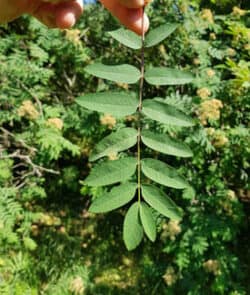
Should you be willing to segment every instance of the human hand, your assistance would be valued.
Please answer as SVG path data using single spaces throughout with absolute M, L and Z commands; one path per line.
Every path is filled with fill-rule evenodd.
M 57 27 L 63 29 L 72 27 L 83 12 L 83 7 L 82 0 L 9 0 L 0 0 L 0 22 L 7 22 L 16 18 L 25 13 L 31 14 L 49 27 Z M 139 34 L 142 32 L 142 11 L 141 7 L 144 5 L 143 0 L 100 0 L 101 3 L 116 17 L 127 27 Z M 148 17 L 144 16 L 144 30 L 146 31 L 149 25 Z

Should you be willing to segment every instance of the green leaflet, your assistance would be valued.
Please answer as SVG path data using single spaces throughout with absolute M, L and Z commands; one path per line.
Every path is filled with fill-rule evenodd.
M 94 161 L 102 157 L 128 149 L 136 144 L 138 132 L 135 129 L 131 128 L 124 128 L 122 129 L 121 129 L 116 132 L 112 133 L 100 141 L 95 147 L 90 157 L 90 161 Z
M 176 205 L 165 193 L 156 187 L 155 186 L 143 185 L 142 187 L 142 191 L 143 197 L 147 203 L 157 211 L 163 215 L 173 220 L 180 220 L 182 217 L 181 209 L 178 207 Z
M 149 239 L 153 242 L 155 241 L 156 237 L 156 223 L 151 210 L 146 203 L 142 202 L 140 204 L 140 214 L 141 222 L 143 226 L 145 232 Z
M 116 82 L 122 83 L 133 84 L 137 82 L 140 78 L 141 74 L 139 70 L 135 67 L 131 65 L 126 64 L 120 65 L 105 65 L 100 63 L 96 63 L 90 65 L 85 68 L 85 71 L 90 74 L 103 79 L 110 80 Z
M 165 39 L 176 30 L 176 28 L 180 25 L 176 23 L 167 23 L 165 24 L 160 26 L 150 31 L 146 36 L 145 41 L 145 45 L 146 47 L 150 47 L 154 46 L 158 44 Z
M 123 231 L 123 238 L 127 249 L 130 251 L 136 248 L 140 243 L 143 237 L 143 229 L 140 223 L 139 216 L 139 202 L 135 202 L 129 209 L 126 215 L 124 220 Z
M 170 137 L 164 134 L 160 134 L 154 133 L 148 130 L 143 130 L 142 133 L 142 140 L 145 145 L 152 149 L 168 155 L 171 155 L 181 157 L 191 157 L 193 154 L 189 147 L 185 144 L 170 138 Z
M 142 45 L 142 42 L 140 37 L 134 33 L 129 30 L 123 29 L 125 28 L 120 28 L 120 29 L 113 31 L 107 33 L 110 35 L 119 42 L 124 45 L 130 48 L 135 49 L 140 49 Z
M 174 168 L 168 165 L 161 161 L 154 159 L 147 158 L 142 160 L 142 171 L 147 177 L 156 182 L 165 186 L 178 189 L 183 189 L 189 187 L 189 185 L 187 181 L 181 176 L 180 176 Z
M 161 123 L 178 126 L 184 127 L 188 127 L 193 126 L 193 119 L 188 116 L 181 111 L 172 106 L 162 102 L 155 100 L 149 99 L 147 99 L 143 101 L 143 107 L 142 112 L 148 117 L 153 120 L 155 120 Z
M 108 212 L 123 206 L 132 200 L 135 194 L 136 189 L 138 184 L 134 183 L 125 183 L 113 188 L 111 191 L 106 193 L 102 196 L 93 201 L 89 209 L 90 212 L 95 213 L 103 213 Z
M 91 186 L 103 186 L 112 184 L 123 181 L 123 182 L 130 178 L 135 172 L 136 171 L 137 161 L 135 158 L 131 157 L 125 157 L 127 158 L 123 158 L 113 161 L 104 162 L 96 165 L 91 171 L 90 175 L 86 178 L 85 183 L 86 185 Z
M 135 113 L 138 105 L 138 100 L 132 96 L 128 94 L 119 92 L 104 92 L 100 93 L 87 94 L 79 97 L 75 100 L 79 105 L 88 109 L 94 111 L 110 114 L 116 117 L 123 117 Z
M 190 83 L 194 78 L 192 74 L 178 70 L 169 68 L 155 67 L 154 68 L 148 69 L 145 74 L 145 79 L 149 84 L 156 85 L 180 85 Z

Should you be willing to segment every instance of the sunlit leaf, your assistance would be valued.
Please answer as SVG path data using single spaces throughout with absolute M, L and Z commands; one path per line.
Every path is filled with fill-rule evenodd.
M 154 159 L 147 158 L 142 160 L 142 170 L 145 175 L 146 176 L 152 180 L 160 184 L 170 187 L 178 189 L 183 189 L 189 187 L 189 185 L 187 181 L 181 176 L 178 173 L 174 168 L 168 165 L 161 161 Z
M 147 35 L 145 39 L 145 45 L 146 47 L 150 47 L 154 46 L 158 44 L 165 39 L 176 30 L 176 28 L 180 25 L 176 23 L 167 23 L 165 24 L 160 26 L 150 31 Z
M 120 29 L 113 31 L 107 33 L 110 35 L 119 42 L 124 45 L 130 48 L 135 49 L 140 49 L 142 45 L 142 42 L 140 37 L 131 31 L 123 28 L 120 28 Z
M 86 185 L 91 186 L 103 186 L 113 184 L 118 182 L 125 181 L 131 177 L 135 172 L 137 164 L 137 160 L 135 158 L 131 157 L 125 157 L 127 158 L 122 158 L 117 160 L 104 162 L 96 165 L 91 171 L 90 175 L 86 178 L 85 183 Z
M 148 206 L 148 205 L 143 202 L 141 202 L 140 205 L 140 216 L 143 227 L 146 234 L 151 241 L 154 242 L 156 238 L 156 222 L 153 215 L 151 210 Z
M 148 117 L 153 120 L 155 120 L 161 123 L 178 126 L 185 127 L 193 126 L 193 119 L 188 116 L 181 111 L 172 106 L 162 102 L 155 100 L 149 99 L 147 99 L 143 101 L 143 113 Z
M 100 141 L 95 147 L 90 157 L 90 161 L 94 161 L 102 157 L 128 149 L 136 144 L 138 132 L 135 129 L 131 128 L 123 128 L 109 135 Z
M 129 209 L 126 215 L 124 220 L 123 231 L 123 238 L 127 249 L 130 251 L 136 248 L 140 243 L 143 237 L 143 229 L 140 223 L 139 216 L 139 202 L 135 202 Z
M 173 220 L 180 220 L 182 217 L 182 210 L 178 207 L 176 205 L 165 193 L 158 188 L 154 186 L 150 185 L 143 185 L 142 188 L 142 192 L 144 200 L 153 208 L 160 213 L 165 216 Z
M 141 74 L 139 70 L 133 66 L 131 65 L 126 64 L 120 65 L 105 65 L 101 63 L 96 63 L 90 65 L 85 68 L 85 71 L 90 74 L 103 79 L 110 80 L 116 82 L 122 83 L 133 84 L 137 82 L 140 78 Z
M 109 192 L 103 193 L 105 194 L 93 201 L 89 209 L 90 212 L 95 213 L 103 213 L 111 211 L 125 205 L 133 199 L 137 187 L 137 183 L 125 183 L 115 187 Z
M 75 100 L 79 105 L 87 109 L 94 111 L 110 114 L 116 117 L 121 117 L 129 115 L 135 113 L 138 105 L 138 100 L 129 94 L 117 92 L 104 92 L 100 93 L 87 94 L 79 97 Z
M 193 154 L 189 147 L 185 144 L 171 138 L 165 134 L 160 134 L 152 132 L 148 130 L 143 130 L 142 133 L 142 140 L 145 145 L 152 149 L 168 155 L 171 155 L 181 157 L 192 157 Z
M 190 83 L 194 78 L 192 74 L 187 72 L 185 72 L 178 70 L 169 68 L 155 67 L 156 68 L 151 68 L 146 71 L 145 75 L 145 79 L 149 84 L 156 85 L 180 85 Z

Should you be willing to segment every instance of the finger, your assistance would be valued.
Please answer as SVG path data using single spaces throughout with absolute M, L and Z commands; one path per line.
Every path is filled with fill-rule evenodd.
M 148 30 L 149 26 L 149 22 L 148 18 L 145 13 L 143 16 L 142 10 L 141 8 L 133 9 L 128 8 L 119 3 L 117 0 L 100 0 L 100 1 L 113 15 L 119 19 L 121 23 L 131 30 L 138 34 L 142 34 L 143 30 L 145 32 Z M 144 25 L 142 29 L 142 26 L 142 17 L 144 17 Z
M 129 8 L 140 8 L 144 6 L 144 0 L 118 0 L 118 2 L 119 2 L 124 6 L 128 7 Z

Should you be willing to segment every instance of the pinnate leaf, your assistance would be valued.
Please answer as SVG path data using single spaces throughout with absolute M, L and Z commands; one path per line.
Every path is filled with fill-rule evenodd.
M 120 28 L 120 29 L 113 31 L 107 33 L 110 35 L 119 42 L 124 45 L 130 48 L 135 49 L 140 49 L 142 45 L 142 42 L 140 37 L 131 31 L 123 28 Z
M 187 72 L 180 71 L 175 69 L 158 67 L 153 67 L 155 68 L 148 69 L 145 74 L 145 79 L 149 84 L 156 85 L 180 85 L 190 83 L 194 78 L 192 74 Z
M 94 111 L 110 114 L 116 117 L 123 117 L 135 113 L 138 105 L 138 100 L 132 96 L 128 94 L 119 92 L 103 92 L 99 93 L 87 94 L 77 98 L 76 101 L 79 105 L 87 109 Z
M 125 183 L 120 185 L 113 188 L 110 192 L 104 193 L 104 195 L 100 197 L 93 201 L 89 209 L 90 212 L 95 213 L 103 213 L 108 212 L 121 207 L 123 206 L 132 200 L 135 194 L 136 189 L 138 184 L 134 183 Z
M 165 39 L 171 34 L 175 31 L 178 26 L 178 24 L 176 23 L 167 23 L 165 24 L 160 26 L 150 31 L 147 35 L 145 39 L 145 45 L 146 47 L 150 47 L 154 46 L 158 44 Z
M 159 134 L 152 132 L 148 130 L 143 130 L 142 133 L 142 140 L 145 145 L 152 149 L 160 152 L 164 154 L 176 156 L 181 157 L 192 157 L 193 153 L 187 145 L 176 140 L 172 139 L 168 136 L 164 134 Z
M 123 238 L 127 249 L 130 251 L 136 248 L 140 243 L 143 237 L 143 229 L 140 223 L 139 216 L 139 202 L 135 202 L 129 209 L 126 215 L 124 220 L 123 231 Z
M 96 63 L 90 65 L 85 68 L 85 71 L 90 74 L 103 79 L 110 80 L 116 82 L 122 83 L 133 84 L 137 82 L 140 78 L 141 74 L 139 70 L 133 66 L 131 65 L 126 64 L 120 65 L 105 65 L 101 63 Z
M 182 210 L 178 207 L 176 205 L 165 193 L 156 187 L 155 186 L 143 185 L 142 188 L 142 192 L 144 200 L 153 208 L 160 213 L 165 216 L 173 220 L 180 220 L 182 217 Z
M 181 111 L 172 106 L 162 102 L 152 99 L 147 99 L 143 101 L 143 113 L 148 117 L 153 120 L 155 120 L 161 123 L 178 126 L 185 127 L 193 126 L 193 119 L 188 116 Z
M 137 141 L 137 137 L 138 133 L 135 129 L 131 128 L 123 128 L 109 135 L 100 141 L 95 147 L 90 157 L 90 161 L 94 161 L 102 157 L 125 150 L 135 145 Z
M 161 161 L 154 159 L 147 158 L 142 160 L 142 171 L 147 177 L 156 182 L 165 186 L 178 189 L 183 189 L 189 187 L 189 185 L 187 181 L 181 176 L 175 171 L 177 170 Z
M 153 215 L 151 210 L 146 203 L 142 202 L 141 201 L 140 208 L 140 214 L 141 222 L 143 226 L 145 232 L 149 239 L 153 242 L 155 241 L 156 237 L 156 223 Z
M 113 161 L 109 161 L 98 164 L 92 169 L 90 175 L 86 178 L 85 183 L 86 185 L 91 186 L 103 186 L 112 184 L 123 181 L 123 182 L 130 178 L 135 172 L 136 171 L 137 161 L 135 158 L 131 157 L 126 157 Z

